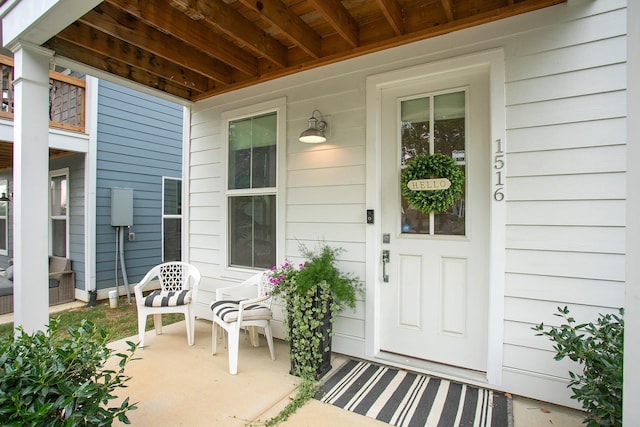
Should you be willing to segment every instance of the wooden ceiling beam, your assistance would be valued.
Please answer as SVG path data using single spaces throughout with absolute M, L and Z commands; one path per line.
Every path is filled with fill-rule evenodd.
M 167 79 L 162 78 L 152 73 L 142 70 L 118 60 L 108 55 L 99 54 L 90 50 L 80 48 L 76 45 L 57 36 L 47 41 L 46 46 L 57 52 L 56 55 L 66 57 L 75 61 L 89 66 L 115 75 L 133 82 L 162 91 L 180 98 L 189 100 L 193 97 L 194 91 Z
M 133 17 L 113 7 L 109 4 L 102 3 L 78 20 L 83 23 L 130 44 L 147 50 L 152 53 L 224 84 L 231 84 L 231 69 L 225 64 L 218 60 L 202 54 L 199 50 L 144 24 Z
M 412 30 L 410 25 L 407 26 L 409 32 L 397 39 L 404 44 L 413 41 L 421 40 L 432 37 L 457 31 L 476 26 L 541 9 L 547 7 L 566 2 L 566 0 L 526 0 L 507 6 L 494 8 L 478 13 L 471 13 L 474 9 L 472 8 L 469 13 L 461 13 L 459 8 L 453 21 L 439 25 L 419 28 L 421 27 L 414 26 Z M 395 40 L 389 43 L 389 47 L 395 44 Z
M 148 25 L 171 35 L 187 44 L 192 46 L 242 72 L 251 76 L 258 76 L 258 61 L 254 56 L 228 41 L 218 34 L 212 31 L 211 27 L 203 22 L 195 21 L 173 7 L 166 7 L 166 3 L 154 1 L 122 0 L 105 0 L 110 4 L 139 19 Z
M 455 18 L 453 10 L 453 0 L 441 0 L 441 3 L 448 21 L 451 22 L 455 20 Z
M 119 39 L 113 37 L 81 23 L 76 22 L 57 35 L 57 40 L 63 40 L 76 46 L 82 44 L 86 48 L 97 54 L 102 55 L 127 64 L 183 86 L 195 92 L 205 92 L 211 89 L 209 81 L 206 77 L 191 70 L 159 57 Z M 46 44 L 53 49 L 53 44 Z M 70 53 L 67 48 L 66 54 Z M 68 48 L 68 45 L 63 45 Z
M 402 8 L 397 0 L 377 0 L 378 5 L 386 19 L 393 29 L 396 35 L 401 36 L 404 32 L 404 22 Z
M 205 20 L 207 24 L 217 29 L 252 51 L 259 57 L 263 56 L 280 67 L 288 66 L 287 55 L 287 48 L 278 41 L 257 27 L 238 12 L 220 0 L 170 0 L 170 4 L 182 11 L 195 20 Z
M 310 0 L 316 10 L 325 18 L 341 37 L 345 39 L 353 49 L 359 45 L 359 31 L 357 23 L 342 4 L 339 0 Z
M 313 58 L 319 58 L 321 55 L 321 37 L 316 33 L 297 15 L 292 12 L 283 4 L 281 0 L 240 0 L 246 7 L 254 11 L 263 19 L 286 35 L 291 41 Z

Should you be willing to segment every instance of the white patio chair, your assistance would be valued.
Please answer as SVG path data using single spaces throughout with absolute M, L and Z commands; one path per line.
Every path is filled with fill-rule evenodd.
M 148 315 L 153 315 L 156 336 L 162 334 L 162 314 L 171 313 L 184 313 L 188 344 L 193 346 L 194 340 L 195 314 L 193 309 L 201 276 L 197 268 L 190 264 L 182 262 L 167 262 L 153 267 L 134 288 L 138 314 L 139 346 L 144 347 L 146 319 Z M 151 283 L 155 282 L 156 278 L 160 285 L 160 289 L 152 291 L 148 296 L 143 296 L 144 289 Z
M 275 361 L 272 332 L 270 322 L 272 317 L 271 304 L 271 291 L 273 287 L 269 282 L 269 271 L 258 273 L 236 286 L 216 289 L 216 301 L 212 302 L 210 306 L 213 313 L 212 338 L 212 354 L 217 354 L 218 326 L 227 331 L 228 339 L 229 372 L 233 375 L 237 374 L 240 331 L 242 328 L 257 327 L 263 328 L 270 352 L 271 359 Z M 252 340 L 252 345 L 259 346 L 259 340 Z

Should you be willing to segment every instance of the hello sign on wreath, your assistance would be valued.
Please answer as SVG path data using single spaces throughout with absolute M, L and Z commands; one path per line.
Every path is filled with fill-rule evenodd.
M 402 195 L 412 207 L 424 213 L 438 212 L 445 212 L 463 196 L 464 174 L 452 158 L 439 153 L 419 155 L 409 160 L 401 175 L 401 183 Z

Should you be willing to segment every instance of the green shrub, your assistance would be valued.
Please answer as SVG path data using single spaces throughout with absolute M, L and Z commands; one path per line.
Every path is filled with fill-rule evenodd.
M 107 334 L 88 321 L 82 321 L 79 326 L 67 328 L 70 338 L 57 338 L 59 318 L 51 320 L 46 332 L 38 331 L 28 335 L 20 327 L 15 337 L 7 337 L 0 340 L 0 421 L 3 426 L 110 426 L 116 418 L 122 422 L 129 424 L 126 412 L 137 408 L 126 398 L 119 406 L 108 407 L 109 402 L 117 397 L 112 393 L 119 387 L 124 387 L 129 378 L 123 375 L 125 365 L 132 357 L 137 345 L 128 342 L 129 350 L 125 353 L 114 354 L 120 359 L 117 371 L 105 368 L 106 361 L 113 355 L 114 351 L 106 347 Z
M 542 323 L 533 328 L 540 335 L 549 337 L 555 344 L 556 360 L 560 360 L 566 357 L 581 364 L 584 368 L 582 373 L 569 372 L 571 380 L 568 386 L 573 392 L 572 398 L 578 400 L 587 412 L 586 424 L 590 427 L 603 426 L 622 426 L 623 355 L 624 337 L 624 310 L 619 308 L 619 315 L 612 314 L 600 315 L 596 322 L 576 324 L 575 319 L 569 315 L 569 310 L 566 306 L 562 308 L 558 307 L 558 311 L 555 315 L 563 318 L 566 323 L 558 327 L 550 327 L 547 331 Z

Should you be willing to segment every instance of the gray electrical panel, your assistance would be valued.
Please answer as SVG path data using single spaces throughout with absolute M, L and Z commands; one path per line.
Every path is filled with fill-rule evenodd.
M 133 226 L 133 189 L 129 188 L 111 188 L 111 226 Z

